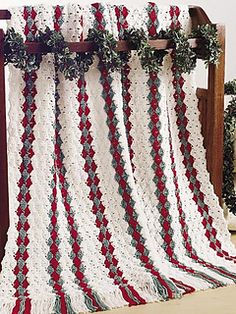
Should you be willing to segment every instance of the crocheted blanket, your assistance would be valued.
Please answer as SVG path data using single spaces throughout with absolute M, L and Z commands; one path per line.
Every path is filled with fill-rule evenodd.
M 119 71 L 110 73 L 96 59 L 91 69 L 77 80 L 67 81 L 60 72 L 55 71 L 54 60 L 52 54 L 44 55 L 39 71 L 26 74 L 10 66 L 10 120 L 8 141 L 10 205 L 10 224 L 0 280 L 0 314 L 75 314 L 176 298 L 200 289 L 214 288 L 234 283 L 236 279 L 236 251 L 231 243 L 222 212 L 209 180 L 206 163 L 198 111 L 194 75 L 183 75 L 172 65 L 173 53 L 165 56 L 163 71 L 147 74 L 141 67 L 139 57 L 133 51 L 131 60 Z M 152 37 L 161 29 L 181 26 L 187 32 L 191 29 L 188 7 L 159 6 L 152 2 L 139 7 L 98 4 L 91 5 L 39 6 L 12 9 L 9 25 L 30 40 L 48 25 L 52 29 L 61 30 L 67 41 L 77 41 L 85 39 L 89 28 L 96 27 L 109 30 L 118 40 L 126 27 L 142 28 Z

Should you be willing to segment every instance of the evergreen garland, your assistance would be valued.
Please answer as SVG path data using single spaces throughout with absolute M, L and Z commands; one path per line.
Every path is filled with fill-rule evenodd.
M 11 63 L 17 68 L 24 71 L 29 72 L 35 71 L 39 69 L 40 63 L 42 59 L 42 55 L 40 54 L 28 54 L 26 50 L 26 47 L 24 43 L 23 38 L 20 34 L 15 32 L 14 28 L 9 28 L 11 29 L 8 29 L 5 35 L 4 42 L 4 60 L 5 60 L 4 64 L 6 65 L 10 63 Z
M 44 32 L 40 31 L 34 41 L 44 44 L 50 52 L 54 54 L 57 69 L 63 73 L 67 79 L 72 80 L 79 77 L 80 73 L 88 71 L 93 61 L 95 53 L 109 71 L 115 71 L 120 70 L 121 66 L 128 61 L 131 56 L 131 52 L 116 52 L 117 42 L 111 33 L 106 30 L 90 29 L 86 40 L 92 41 L 96 44 L 97 51 L 93 52 L 75 53 L 71 52 L 61 32 L 51 30 L 47 27 Z M 31 54 L 27 53 L 27 49 L 22 36 L 13 29 L 8 29 L 4 42 L 5 64 L 11 63 L 16 67 L 27 72 L 35 71 L 39 68 L 42 58 L 42 54 Z M 133 28 L 124 31 L 124 39 L 128 41 L 137 51 L 142 67 L 147 73 L 160 71 L 164 57 L 168 52 L 168 50 L 158 50 L 148 44 L 148 37 L 143 29 L 137 29 Z M 174 45 L 175 65 L 181 73 L 189 73 L 196 67 L 196 51 L 189 46 L 188 38 L 182 30 L 174 30 L 160 31 L 156 39 L 160 38 L 173 40 Z M 204 59 L 207 64 L 212 63 L 216 64 L 221 50 L 217 37 L 217 31 L 215 27 L 208 25 L 202 25 L 192 32 L 191 37 L 195 36 L 203 38 L 205 48 Z
M 180 72 L 190 74 L 192 70 L 194 70 L 196 66 L 196 61 L 197 59 L 196 54 L 190 46 L 189 41 L 188 43 L 188 38 L 185 33 L 184 33 L 179 30 L 175 30 L 171 32 L 172 36 L 172 40 L 174 41 L 175 45 L 174 51 L 175 55 L 174 63 Z
M 96 52 L 100 60 L 105 66 L 108 70 L 113 72 L 120 69 L 122 64 L 121 58 L 119 57 L 119 53 L 115 50 L 117 46 L 117 42 L 111 33 L 110 33 L 106 30 L 101 30 L 94 28 L 93 29 L 89 29 L 88 34 L 87 40 L 92 41 L 96 44 L 97 50 Z
M 142 67 L 147 73 L 154 72 L 158 72 L 161 68 L 163 61 L 164 57 L 168 52 L 164 50 L 157 50 L 153 47 L 150 46 L 148 42 L 148 38 L 143 29 L 138 29 L 132 28 L 124 31 L 124 39 L 128 41 L 132 46 L 134 46 L 137 51 Z
M 232 97 L 230 103 L 225 111 L 224 118 L 224 146 L 223 159 L 224 157 L 223 164 L 223 191 L 222 195 L 225 203 L 230 212 L 236 215 L 236 196 L 234 184 L 234 146 L 235 140 L 236 118 L 236 97 Z M 236 80 L 225 83 L 225 94 L 230 95 L 236 95 Z
M 225 83 L 225 95 L 236 95 L 236 79 L 233 80 Z
M 79 68 L 76 61 L 71 52 L 64 39 L 64 37 L 60 31 L 51 30 L 47 27 L 44 32 L 39 32 L 40 43 L 41 42 L 42 42 L 46 45 L 50 52 L 54 54 L 55 58 L 55 62 L 57 66 L 57 69 L 64 74 L 66 79 L 72 80 L 77 77 L 78 77 L 79 73 Z
M 204 47 L 199 51 L 202 58 L 205 62 L 206 67 L 210 64 L 217 64 L 221 53 L 222 52 L 220 44 L 217 37 L 217 30 L 215 25 L 203 24 L 205 25 L 199 25 L 196 29 L 192 31 L 190 37 L 198 37 L 203 39 L 203 43 Z
M 180 29 L 175 29 L 177 30 L 170 30 L 164 31 L 162 30 L 159 35 L 159 38 L 167 39 L 171 39 L 173 41 L 174 45 L 174 49 L 173 49 L 175 57 L 174 60 L 175 65 L 181 73 L 186 73 L 190 74 L 192 70 L 194 70 L 196 66 L 196 62 L 197 58 L 196 54 L 189 44 L 188 39 L 189 39 L 187 35 Z

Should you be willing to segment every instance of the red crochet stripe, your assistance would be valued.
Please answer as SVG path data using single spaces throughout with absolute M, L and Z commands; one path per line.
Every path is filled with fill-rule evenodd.
M 117 19 L 117 27 L 119 35 L 119 39 L 123 39 L 120 35 L 121 31 L 127 29 L 128 27 L 128 23 L 126 19 L 129 13 L 128 9 L 124 6 L 123 5 L 121 6 L 115 6 L 115 12 Z M 123 20 L 122 24 L 121 22 L 121 16 Z
M 57 5 L 54 10 L 54 30 L 58 31 L 57 32 L 61 31 L 61 26 L 59 22 L 59 21 L 61 18 L 63 13 L 60 6 L 58 5 Z
M 131 81 L 129 78 L 130 73 L 131 69 L 128 63 L 127 63 L 122 67 L 121 72 L 122 94 L 124 103 L 123 110 L 126 118 L 124 122 L 125 123 L 126 133 L 128 145 L 131 164 L 132 169 L 134 174 L 135 168 L 133 161 L 134 155 L 134 151 L 132 147 L 133 142 L 133 138 L 131 134 L 132 126 L 130 119 L 132 112 L 132 110 L 130 106 L 130 102 L 132 97 L 131 92 L 130 94 Z M 122 34 L 124 30 L 128 28 L 128 26 L 127 17 L 129 13 L 128 9 L 124 6 L 115 6 L 115 12 L 117 19 L 117 27 L 119 35 L 119 39 L 122 40 L 123 38 Z
M 24 314 L 31 314 L 31 300 L 28 298 L 26 298 L 25 301 L 25 309 L 23 313 Z M 23 302 L 19 299 L 17 299 L 16 304 L 12 312 L 12 314 L 19 314 L 20 312 L 21 306 L 21 302 Z
M 24 6 L 23 15 L 24 19 L 26 22 L 29 18 L 33 20 L 34 21 L 32 25 L 29 27 L 27 23 L 26 24 L 24 29 L 24 33 L 27 39 L 27 35 L 28 37 L 29 33 L 32 33 L 34 35 L 36 34 L 37 30 L 36 19 L 35 21 L 37 14 L 37 13 L 34 9 L 33 7 L 30 13 L 29 13 L 26 6 L 25 8 Z
M 171 21 L 170 28 L 173 29 L 177 29 L 181 28 L 181 24 L 179 20 L 178 19 L 180 14 L 180 10 L 178 6 L 170 6 L 170 10 L 169 11 L 171 19 Z
M 17 226 L 17 230 L 19 233 L 17 240 L 18 249 L 15 256 L 16 262 L 16 266 L 13 273 L 17 276 L 21 270 L 25 277 L 25 279 L 21 285 L 17 278 L 16 278 L 13 285 L 16 290 L 15 295 L 17 299 L 14 307 L 12 311 L 13 314 L 18 314 L 23 301 L 24 302 L 24 314 L 30 314 L 31 310 L 31 299 L 29 298 L 29 294 L 27 290 L 29 283 L 27 277 L 28 272 L 27 261 L 29 257 L 27 250 L 30 241 L 28 235 L 28 231 L 30 227 L 28 220 L 30 213 L 30 208 L 29 203 L 31 199 L 30 188 L 32 186 L 31 175 L 33 168 L 31 159 L 34 155 L 33 148 L 25 148 L 24 143 L 25 145 L 26 139 L 31 146 L 35 139 L 33 132 L 33 129 L 36 123 L 34 118 L 34 114 L 37 108 L 35 102 L 28 104 L 27 96 L 31 95 L 33 99 L 37 93 L 35 82 L 37 79 L 37 75 L 35 71 L 30 74 L 24 72 L 23 78 L 25 83 L 25 87 L 22 93 L 23 93 L 25 100 L 22 106 L 22 110 L 24 114 L 24 117 L 21 123 L 24 128 L 24 132 L 21 139 L 22 143 L 22 147 L 20 154 L 22 158 L 22 162 L 20 166 L 20 172 L 21 176 L 18 182 L 18 186 L 20 190 L 17 198 L 19 202 L 23 200 L 27 203 L 26 209 L 22 209 L 20 204 L 17 210 L 17 214 L 19 218 Z M 34 20 L 37 14 L 33 7 L 29 14 L 25 6 L 23 13 L 24 18 L 26 22 L 24 33 L 27 40 L 27 37 L 30 32 L 35 35 L 37 28 L 35 22 L 32 24 L 30 30 L 27 24 L 27 22 L 29 15 Z M 20 285 L 26 289 L 23 296 L 20 295 L 17 289 Z M 23 229 L 27 233 L 23 241 L 20 235 L 20 230 Z M 21 188 L 25 185 L 28 191 L 24 196 L 21 192 Z M 25 264 L 22 269 L 17 265 L 22 258 Z M 23 244 L 25 248 L 25 252 L 22 254 L 18 248 Z M 29 178 L 25 181 L 23 172 L 25 171 L 29 174 Z M 23 225 L 20 220 L 21 215 L 25 216 L 26 220 Z M 30 118 L 26 115 L 29 108 L 32 113 L 32 117 Z M 26 131 L 27 126 L 31 128 L 32 131 L 29 136 Z M 30 161 L 27 165 L 24 164 L 23 159 L 27 157 Z M 30 79 L 33 84 L 32 88 L 30 89 L 27 83 Z M 24 300 L 21 297 L 25 297 Z
M 54 271 L 50 275 L 53 282 L 53 288 L 56 292 L 56 293 L 60 298 L 61 314 L 68 314 L 66 304 L 65 295 L 62 284 L 60 283 L 61 277 L 57 270 L 61 262 L 57 260 L 56 256 L 59 251 L 59 247 L 57 243 L 59 236 L 57 229 L 57 210 L 58 212 L 57 203 L 57 197 L 58 193 L 57 188 L 58 180 L 56 171 L 57 167 L 57 161 L 54 156 L 54 171 L 53 178 L 54 186 L 52 191 L 53 201 L 51 204 L 51 210 L 52 214 L 51 221 L 52 228 L 51 235 L 52 243 L 50 249 L 51 254 L 52 253 L 53 257 L 50 261 L 50 265 Z M 60 7 L 56 6 L 54 13 L 54 29 L 58 31 L 60 30 L 60 26 L 58 20 L 62 14 Z M 56 144 L 58 137 L 58 132 L 55 127 L 54 141 L 55 139 L 54 150 L 54 155 L 56 156 L 58 150 Z
M 217 238 L 217 233 L 216 229 L 212 226 L 213 218 L 209 214 L 209 208 L 207 204 L 202 207 L 198 205 L 198 201 L 197 196 L 193 195 L 193 199 L 197 206 L 199 212 L 203 218 L 202 223 L 205 229 L 208 223 L 212 228 L 211 232 L 206 229 L 205 235 L 209 242 L 209 246 L 214 250 L 219 257 L 223 257 L 228 260 L 236 262 L 235 259 L 236 257 L 229 256 L 229 253 L 223 250 L 222 249 L 220 241 Z M 183 122 L 179 119 L 177 119 L 177 125 L 184 124 L 186 130 L 184 134 L 185 139 L 188 143 L 186 148 L 181 144 L 180 149 L 182 153 L 184 158 L 183 163 L 186 167 L 189 163 L 192 167 L 192 171 L 191 174 L 187 168 L 185 174 L 189 181 L 191 175 L 195 177 L 196 181 L 195 185 L 190 182 L 189 187 L 193 194 L 195 187 L 200 191 L 199 195 L 199 199 L 204 203 L 204 195 L 201 189 L 201 184 L 197 178 L 197 171 L 194 165 L 194 159 L 191 153 L 192 149 L 192 145 L 189 141 L 189 131 L 187 130 L 188 120 L 185 116 Z M 183 91 L 184 79 L 181 74 L 178 80 L 178 82 L 181 88 L 181 92 L 179 95 L 176 91 L 173 96 L 176 102 L 176 106 L 175 107 L 176 113 L 181 112 L 185 115 L 186 113 L 187 108 L 184 102 L 185 98 L 185 92 Z M 171 23 L 170 28 L 175 29 L 181 27 L 181 23 L 177 20 L 180 13 L 179 7 L 172 7 L 172 5 L 170 9 Z M 184 156 L 185 149 L 189 153 L 190 157 L 189 160 Z M 179 96 L 182 100 L 182 104 L 178 106 L 177 100 Z M 173 64 L 172 70 L 174 77 L 177 70 Z M 206 212 L 209 216 L 208 220 L 202 216 Z M 173 83 L 175 89 L 177 82 L 174 78 Z M 181 139 L 183 135 L 179 131 L 179 138 Z M 211 240 L 212 235 L 216 243 Z M 174 51 L 172 54 L 172 58 L 174 58 Z M 175 21 L 173 20 L 175 16 Z
M 158 18 L 155 8 L 157 4 L 152 2 L 148 2 L 150 8 L 151 6 L 152 10 L 149 11 L 148 15 L 151 22 L 151 24 L 148 29 L 149 35 L 151 37 L 155 37 L 157 34 L 157 30 L 155 24 L 155 23 Z
M 91 124 L 89 120 L 89 116 L 90 110 L 88 106 L 88 96 L 86 92 L 86 84 L 84 77 L 81 77 L 78 82 L 78 87 L 81 92 L 81 90 L 85 91 L 84 93 L 79 92 L 78 96 L 78 100 L 80 104 L 79 108 L 78 113 L 81 119 L 79 126 L 81 131 L 86 130 L 88 135 L 85 138 L 82 134 L 80 140 L 82 146 L 85 142 L 90 144 L 90 148 L 88 152 L 84 147 L 82 152 L 82 156 L 85 160 L 84 168 L 87 174 L 91 171 L 96 174 L 93 181 L 88 174 L 86 185 L 90 188 L 90 192 L 89 196 L 92 201 L 96 198 L 100 201 L 98 207 L 94 201 L 92 209 L 95 216 L 99 212 L 103 215 L 102 220 L 96 219 L 96 225 L 100 232 L 98 238 L 102 244 L 101 251 L 105 258 L 105 266 L 110 270 L 109 275 L 114 281 L 115 284 L 119 286 L 119 290 L 120 289 L 125 300 L 131 305 L 144 304 L 145 302 L 134 288 L 128 282 L 124 277 L 122 270 L 118 266 L 119 263 L 114 253 L 115 249 L 112 243 L 112 235 L 109 231 L 108 226 L 109 222 L 105 216 L 105 208 L 102 202 L 102 193 L 99 187 L 100 179 L 96 173 L 97 167 L 96 163 L 94 159 L 95 152 L 92 146 L 93 139 L 92 135 L 90 131 L 91 127 Z M 132 299 L 124 288 L 117 279 L 117 275 L 121 280 L 123 285 L 126 285 L 136 299 L 137 301 Z M 96 192 L 94 193 L 91 188 L 92 184 L 97 186 Z M 111 266 L 117 267 L 117 272 L 113 273 L 111 269 Z M 92 163 L 90 164 L 86 162 L 87 157 L 92 158 Z M 105 238 L 109 244 L 108 247 L 104 246 L 103 242 Z M 106 227 L 106 233 L 104 234 L 101 229 L 101 227 Z M 82 116 L 87 116 L 86 122 L 83 122 Z M 107 258 L 107 254 L 110 254 L 112 257 L 111 261 Z M 82 103 L 86 103 L 86 107 L 82 108 Z

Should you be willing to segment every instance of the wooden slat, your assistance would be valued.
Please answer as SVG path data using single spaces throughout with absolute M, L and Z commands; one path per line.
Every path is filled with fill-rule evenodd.
M 208 169 L 210 173 L 211 181 L 214 186 L 215 192 L 221 200 L 222 193 L 223 171 L 223 132 L 224 110 L 224 86 L 225 64 L 225 27 L 222 25 L 217 25 L 218 37 L 220 43 L 223 51 L 220 57 L 218 65 L 210 65 L 208 73 L 208 93 L 207 104 L 208 108 L 207 117 L 208 118 L 207 125 L 207 153 Z
M 0 262 L 4 255 L 4 249 L 7 238 L 7 231 L 9 224 L 9 208 L 8 187 L 8 177 L 7 154 L 7 146 L 6 123 L 5 88 L 4 58 L 3 45 L 4 34 L 2 30 L 0 30 L 0 220 L 1 224 L 0 229 Z
M 201 7 L 195 6 L 189 6 L 189 12 L 192 22 L 192 28 L 197 28 L 198 25 L 208 24 L 212 24 L 209 18 L 205 12 Z
M 9 20 L 11 17 L 11 13 L 7 10 L 0 10 L 0 20 Z
M 73 52 L 79 52 L 94 51 L 98 49 L 94 43 L 95 42 L 88 41 L 84 41 L 82 42 L 67 42 L 68 45 L 72 53 Z M 161 50 L 170 49 L 174 47 L 173 40 L 159 39 L 157 40 L 149 40 L 150 45 L 158 50 Z M 51 51 L 43 44 L 35 42 L 26 42 L 27 50 L 30 53 L 46 53 Z M 135 48 L 134 46 L 130 45 L 127 41 L 123 40 L 121 40 L 117 42 L 117 46 L 116 51 L 125 51 L 134 50 Z M 201 48 L 202 42 L 203 41 L 199 38 L 192 38 L 194 39 L 189 39 L 189 42 L 192 48 Z
M 208 107 L 207 105 L 208 91 L 207 89 L 199 88 L 197 90 L 197 96 L 199 100 L 198 104 L 198 108 L 200 112 L 200 117 L 199 117 L 201 125 L 201 130 L 203 137 L 204 141 L 204 145 L 205 149 L 207 149 L 208 141 L 207 133 L 208 115 Z

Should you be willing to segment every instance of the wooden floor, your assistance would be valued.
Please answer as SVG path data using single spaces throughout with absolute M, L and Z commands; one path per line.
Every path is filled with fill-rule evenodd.
M 220 288 L 214 290 L 210 289 L 206 291 L 197 292 L 190 295 L 185 295 L 182 299 L 167 301 L 169 302 L 154 303 L 146 305 L 139 306 L 128 308 L 116 309 L 111 311 L 107 311 L 106 314 L 236 314 L 236 285 Z M 232 240 L 236 247 L 236 232 L 232 236 Z

